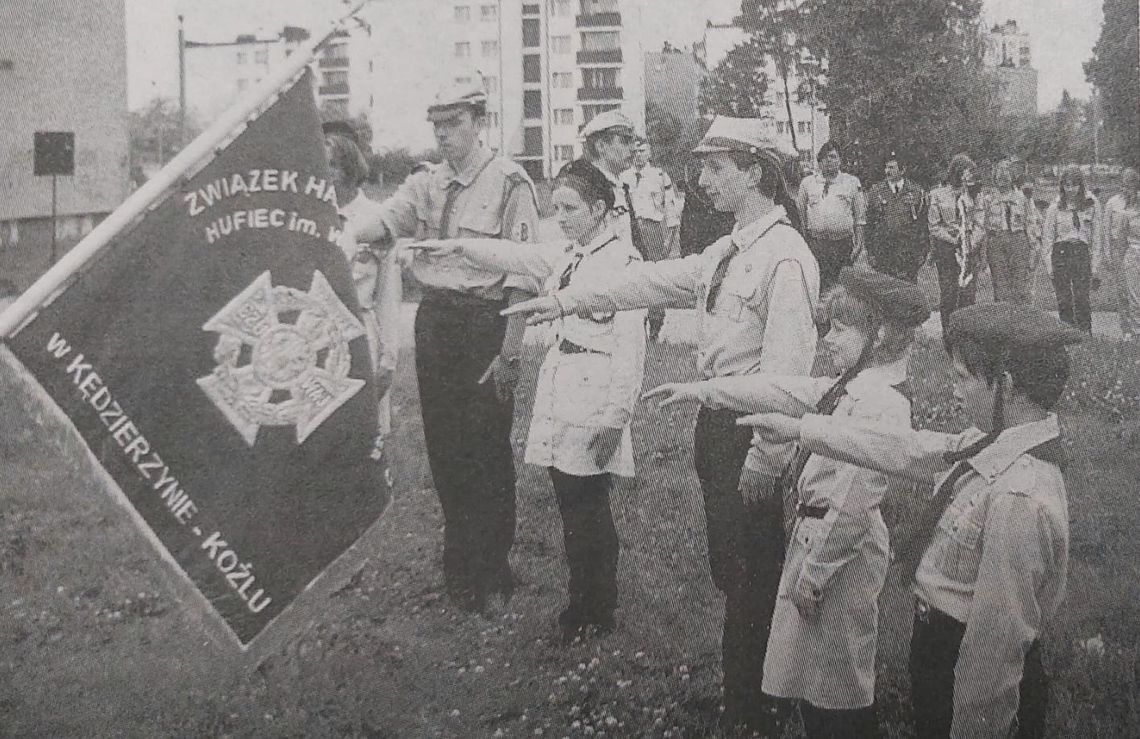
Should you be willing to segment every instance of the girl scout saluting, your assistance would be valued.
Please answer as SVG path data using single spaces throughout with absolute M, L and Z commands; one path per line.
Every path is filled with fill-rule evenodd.
M 1080 341 L 1081 333 L 1059 324 L 1049 313 L 1030 307 L 1004 302 L 966 307 L 952 315 L 948 340 L 959 392 L 976 427 L 959 434 L 911 431 L 898 424 L 805 415 L 801 420 L 771 413 L 740 419 L 774 439 L 797 439 L 808 451 L 890 474 L 938 484 L 912 537 L 897 549 L 905 581 L 913 581 L 917 598 L 910 663 L 917 737 L 1005 737 L 1017 721 L 1019 737 L 1042 737 L 1048 693 L 1037 638 L 1064 596 L 1068 556 L 1068 512 L 1058 420 L 1051 410 L 1060 397 L 1068 376 L 1068 358 L 1063 346 Z
M 609 504 L 612 475 L 635 476 L 629 420 L 641 387 L 645 355 L 644 310 L 565 317 L 559 322 L 554 343 L 539 371 L 525 462 L 548 467 L 562 518 L 569 569 L 569 604 L 558 617 L 563 640 L 568 641 L 591 630 L 612 630 L 617 599 L 616 569 L 619 545 Z M 572 242 L 566 245 L 511 244 L 498 241 L 459 239 L 408 245 L 422 257 L 460 253 L 477 266 L 543 279 L 549 292 L 577 283 L 598 283 L 640 258 L 629 239 L 607 222 L 607 215 L 614 205 L 614 192 L 605 176 L 589 163 L 579 159 L 564 166 L 556 179 L 552 199 L 560 226 Z
M 790 539 L 764 665 L 763 692 L 776 697 L 799 699 L 807 737 L 878 736 L 874 697 L 878 602 L 888 566 L 888 533 L 878 507 L 890 481 L 884 474 L 800 451 L 789 468 L 789 486 L 796 495 L 794 528 Z M 930 315 L 922 292 L 916 285 L 867 269 L 844 267 L 838 275 L 839 286 L 828 301 L 832 327 L 822 342 L 834 368 L 842 372 L 838 380 L 822 377 L 748 375 L 661 386 L 646 393 L 646 398 L 658 397 L 662 406 L 689 400 L 711 407 L 747 412 L 777 411 L 797 417 L 810 412 L 881 421 L 902 427 L 910 426 L 910 402 L 898 388 L 905 380 L 915 329 Z

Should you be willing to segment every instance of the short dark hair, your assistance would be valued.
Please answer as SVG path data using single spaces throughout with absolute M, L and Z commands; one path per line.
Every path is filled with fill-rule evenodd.
M 585 160 L 575 160 L 562 167 L 554 181 L 554 187 L 565 186 L 577 192 L 586 202 L 591 204 L 600 200 L 605 204 L 607 212 L 615 206 L 616 198 L 612 185 L 606 176 L 592 164 Z
M 947 171 L 946 179 L 948 184 L 952 187 L 961 187 L 963 174 L 968 170 L 977 169 L 974 162 L 966 153 L 958 153 L 952 158 Z
M 330 165 L 339 167 L 356 186 L 368 179 L 370 169 L 368 163 L 360 149 L 351 139 L 344 135 L 333 133 L 326 136 L 329 147 L 329 157 Z
M 966 338 L 953 344 L 952 350 L 957 352 L 963 363 L 972 374 L 983 379 L 992 387 L 1003 372 L 1011 374 L 1013 389 L 1022 393 L 1037 405 L 1050 411 L 1061 398 L 1069 376 L 1070 369 L 1068 353 L 1064 347 L 1044 348 L 1037 351 L 1010 353 L 999 351 Z
M 838 144 L 832 141 L 828 141 L 821 146 L 817 154 L 817 162 L 821 161 L 832 152 L 834 152 L 842 159 L 842 152 Z

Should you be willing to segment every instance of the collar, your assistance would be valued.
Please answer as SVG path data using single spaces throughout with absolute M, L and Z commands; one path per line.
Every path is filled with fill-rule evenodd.
M 888 364 L 870 367 L 860 372 L 848 385 L 847 390 L 856 399 L 863 398 L 883 387 L 889 387 L 896 388 L 906 381 L 909 361 L 909 351 L 902 357 Z
M 339 214 L 345 218 L 352 218 L 359 210 L 370 202 L 370 199 L 366 196 L 362 190 L 358 188 L 356 197 L 348 203 L 338 208 Z
M 783 206 L 775 206 L 768 212 L 746 227 L 742 228 L 735 226 L 731 235 L 731 239 L 738 252 L 745 252 L 776 224 L 781 222 L 789 223 L 786 212 Z
M 581 254 L 584 256 L 595 254 L 610 244 L 618 239 L 618 234 L 612 229 L 604 229 L 587 244 L 582 246 L 571 241 L 572 246 L 569 251 L 574 254 Z
M 1059 423 L 1056 414 L 1050 412 L 1045 419 L 1017 426 L 1004 430 L 994 442 L 967 461 L 976 471 L 991 483 L 1020 457 L 1030 449 L 1042 443 L 1059 437 L 1060 433 Z
M 451 163 L 445 161 L 443 165 L 437 169 L 436 179 L 440 189 L 446 189 L 451 182 L 455 181 L 465 188 L 469 186 L 481 172 L 494 156 L 493 152 L 486 147 L 480 145 L 477 150 L 477 155 L 472 158 L 470 163 L 462 172 L 456 172 Z

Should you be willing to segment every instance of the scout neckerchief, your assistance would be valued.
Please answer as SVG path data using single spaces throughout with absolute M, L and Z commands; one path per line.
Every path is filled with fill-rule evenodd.
M 585 256 L 592 255 L 598 252 L 613 242 L 619 237 L 615 234 L 596 247 L 587 251 L 583 250 L 577 251 L 559 277 L 558 288 L 560 290 L 565 289 L 570 283 L 574 274 L 577 270 Z

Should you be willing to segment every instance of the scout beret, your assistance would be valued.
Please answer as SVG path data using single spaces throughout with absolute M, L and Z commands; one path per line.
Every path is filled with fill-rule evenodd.
M 919 326 L 929 318 L 930 312 L 925 296 L 921 289 L 916 285 L 880 272 L 861 267 L 843 267 L 837 281 L 856 297 L 871 303 L 878 307 L 886 321 L 907 326 Z
M 327 136 L 330 135 L 340 135 L 348 138 L 359 147 L 361 146 L 359 135 L 356 129 L 350 122 L 343 120 L 335 120 L 322 123 L 322 133 Z
M 487 101 L 487 96 L 480 83 L 473 82 L 450 85 L 439 92 L 427 110 L 427 119 L 432 122 L 436 122 L 453 118 L 461 109 L 484 111 Z
M 1015 354 L 1062 347 L 1083 341 L 1084 333 L 1063 324 L 1050 312 L 1024 305 L 1001 301 L 987 304 L 977 304 L 957 310 L 950 316 L 948 338 L 951 345 L 960 340 L 972 340 L 992 350 L 1002 350 Z
M 632 121 L 619 111 L 613 110 L 601 113 L 595 116 L 587 123 L 583 127 L 580 132 L 580 138 L 584 140 L 595 134 L 610 131 L 617 133 L 624 133 L 634 137 L 634 129 Z
M 763 119 L 753 118 L 737 118 L 725 116 L 717 116 L 697 146 L 693 149 L 693 153 L 740 152 L 755 155 L 766 155 L 779 161 L 789 156 L 794 157 L 795 153 L 781 147 L 777 142 L 767 136 L 764 130 L 765 125 Z

